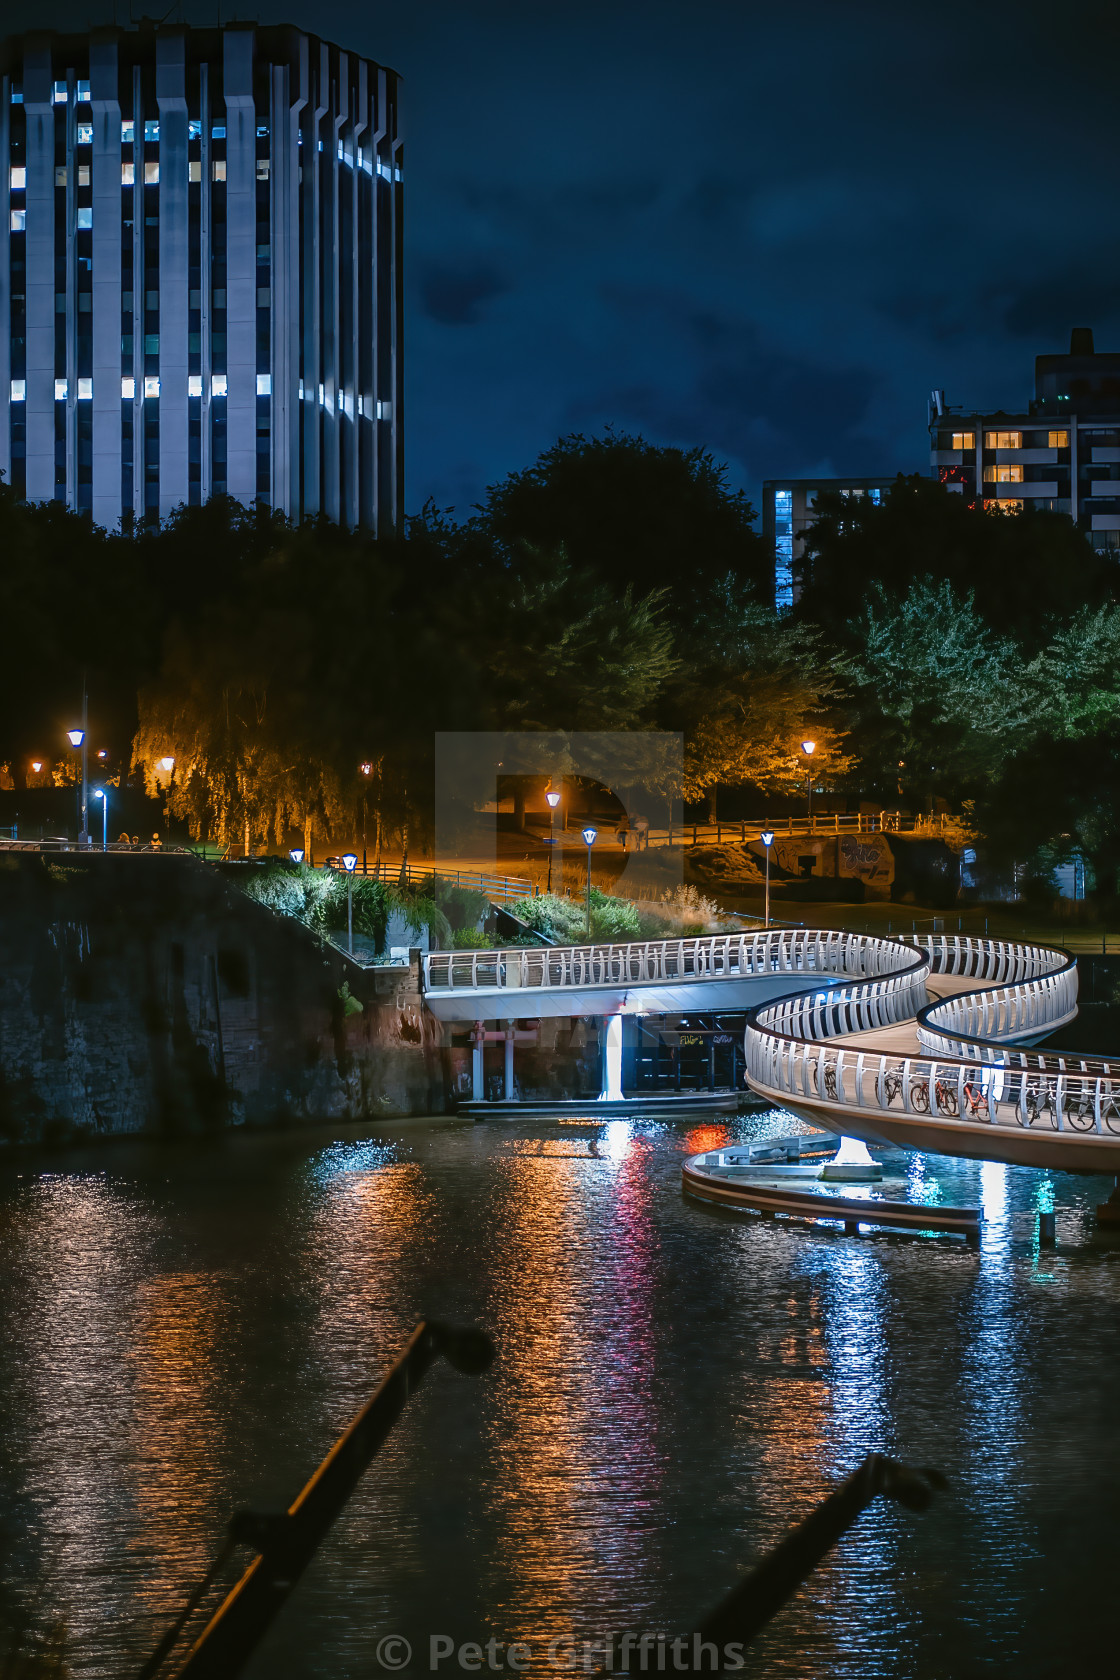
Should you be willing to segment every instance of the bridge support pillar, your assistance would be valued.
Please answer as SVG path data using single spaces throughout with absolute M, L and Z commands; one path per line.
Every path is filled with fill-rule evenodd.
M 601 1087 L 599 1101 L 621 1101 L 623 1097 L 622 1082 L 623 1015 L 619 1014 L 603 1017 L 604 1029 L 602 1039 Z
M 514 1055 L 515 1029 L 513 1020 L 507 1020 L 505 1024 L 504 1065 L 504 1097 L 506 1101 L 512 1102 L 515 1096 L 514 1083 Z
M 472 1060 L 472 1100 L 479 1103 L 485 1099 L 484 1062 L 485 1022 L 476 1020 L 473 1043 Z

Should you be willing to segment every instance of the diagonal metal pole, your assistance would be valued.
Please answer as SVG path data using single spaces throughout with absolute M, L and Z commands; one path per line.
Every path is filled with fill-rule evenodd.
M 401 1356 L 284 1514 L 239 1513 L 230 1525 L 230 1540 L 252 1545 L 259 1553 L 226 1597 L 175 1672 L 176 1680 L 231 1680 L 239 1674 L 289 1595 L 433 1360 L 442 1353 L 461 1372 L 476 1373 L 486 1369 L 493 1357 L 493 1343 L 478 1330 L 458 1330 L 426 1320 L 417 1326 Z M 185 1623 L 185 1614 L 167 1635 L 136 1679 L 148 1680 L 161 1670 Z M 217 1562 L 188 1602 L 188 1614 L 219 1567 Z
M 729 1642 L 748 1643 L 787 1602 L 818 1565 L 824 1556 L 877 1496 L 893 1499 L 913 1510 L 925 1510 L 935 1491 L 947 1485 L 938 1471 L 913 1468 L 879 1454 L 870 1454 L 851 1476 L 832 1493 L 757 1566 L 699 1626 L 688 1645 L 698 1668 L 703 1666 L 701 1644 L 714 1645 L 720 1652 Z

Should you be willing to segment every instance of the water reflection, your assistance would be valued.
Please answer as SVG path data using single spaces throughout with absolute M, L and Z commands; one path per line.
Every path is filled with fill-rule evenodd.
M 250 1139 L 218 1156 L 150 1156 L 119 1170 L 0 1181 L 0 1532 L 72 1630 L 81 1680 L 128 1673 L 239 1505 L 274 1506 L 291 1497 L 422 1314 L 486 1324 L 498 1334 L 500 1361 L 484 1381 L 434 1371 L 252 1668 L 252 1680 L 323 1680 L 376 1673 L 376 1638 L 394 1628 L 423 1639 L 437 1613 L 460 1638 L 596 1637 L 607 1627 L 684 1628 L 869 1449 L 941 1466 L 953 1483 L 945 1502 L 922 1519 L 877 1507 L 867 1514 L 764 1638 L 757 1672 L 794 1680 L 931 1680 L 989 1670 L 1034 1680 L 1058 1671 L 1066 1606 L 1075 1601 L 1083 1639 L 1110 1639 L 1114 1394 L 1120 1363 L 1120 1263 L 1072 1242 L 1102 1190 L 1096 1183 L 920 1156 L 892 1163 L 917 1199 L 984 1207 L 984 1246 L 837 1233 L 733 1218 L 681 1199 L 681 1155 L 760 1135 L 758 1116 L 707 1129 L 617 1121 L 593 1128 L 420 1125 L 315 1150 L 297 1140 Z M 1049 1200 L 1058 1205 L 1067 1245 L 1039 1264 L 1036 1213 Z

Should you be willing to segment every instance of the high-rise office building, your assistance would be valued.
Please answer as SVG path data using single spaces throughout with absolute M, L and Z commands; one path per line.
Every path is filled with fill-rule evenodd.
M 346 525 L 385 530 L 402 514 L 402 164 L 396 74 L 295 28 L 240 25 L 204 29 L 144 24 L 137 28 L 15 36 L 0 48 L 0 163 L 9 203 L 0 223 L 0 302 L 10 330 L 0 334 L 0 391 L 11 392 L 7 424 L 0 426 L 0 468 L 29 500 L 61 500 L 111 529 L 225 493 L 247 504 L 262 503 L 296 518 L 322 513 Z
M 983 411 L 946 408 L 942 391 L 934 392 L 930 406 L 931 464 L 944 485 L 989 509 L 1016 512 L 1033 509 L 1065 513 L 1077 523 L 1095 548 L 1114 552 L 1120 548 L 1120 354 L 1095 352 L 1092 329 L 1078 328 L 1072 331 L 1069 353 L 1036 356 L 1034 398 L 1013 411 Z

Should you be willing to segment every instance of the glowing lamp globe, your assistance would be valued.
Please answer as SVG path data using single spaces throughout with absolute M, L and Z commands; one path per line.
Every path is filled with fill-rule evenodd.
M 770 830 L 765 830 L 760 835 L 761 842 L 767 849 L 771 846 L 774 840 L 774 832 Z
M 585 843 L 589 848 L 593 845 L 597 837 L 597 831 L 594 827 L 588 826 L 583 829 L 582 834 Z
M 546 801 L 551 809 L 555 810 L 560 802 L 561 796 L 561 792 L 552 789 L 546 791 L 545 795 Z
M 81 729 L 72 729 L 67 732 L 68 740 L 73 748 L 79 748 L 83 743 L 85 736 L 85 732 Z
M 304 848 L 291 848 L 289 854 L 291 860 L 296 864 L 300 864 L 304 858 Z
M 355 870 L 357 862 L 357 855 L 351 851 L 342 856 L 342 861 L 344 868 L 349 874 Z

